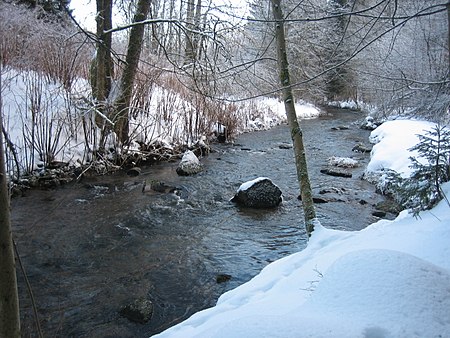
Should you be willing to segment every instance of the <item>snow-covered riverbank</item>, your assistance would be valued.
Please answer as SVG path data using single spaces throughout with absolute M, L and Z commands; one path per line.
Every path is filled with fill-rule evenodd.
M 381 220 L 360 231 L 351 232 L 331 230 L 320 227 L 315 230 L 306 249 L 271 264 L 249 282 L 221 296 L 215 307 L 200 312 L 155 337 L 330 337 L 337 338 L 378 337 L 450 337 L 450 319 L 448 312 L 450 305 L 450 264 L 448 260 L 450 253 L 450 207 L 445 199 L 431 210 L 420 213 L 420 218 L 415 218 L 405 210 L 393 221 Z M 417 133 L 430 128 L 429 122 L 405 121 L 393 121 L 384 124 L 372 133 L 372 139 L 376 142 L 368 168 L 374 170 L 394 168 L 401 172 L 409 172 L 408 149 L 417 142 Z M 446 194 L 450 196 L 450 182 L 443 186 Z
M 218 133 L 226 132 L 227 136 L 234 137 L 241 133 L 268 129 L 286 121 L 283 103 L 274 98 L 261 98 L 237 103 L 201 101 L 193 93 L 180 91 L 180 88 L 171 88 L 168 83 L 155 84 L 148 94 L 144 108 L 130 117 L 130 129 L 129 144 L 125 147 L 119 144 L 114 133 L 109 132 L 111 121 L 99 111 L 90 93 L 89 83 L 83 79 L 78 79 L 68 88 L 38 72 L 30 71 L 18 71 L 12 68 L 3 68 L 2 73 L 2 110 L 4 117 L 4 135 L 6 139 L 7 171 L 14 179 L 32 173 L 39 175 L 49 174 L 46 170 L 62 166 L 84 168 L 94 163 L 100 173 L 106 173 L 129 158 L 133 161 L 151 163 L 177 156 L 187 147 L 193 147 L 201 140 L 213 141 Z M 320 110 L 307 102 L 298 102 L 296 106 L 299 118 L 311 118 L 319 116 Z

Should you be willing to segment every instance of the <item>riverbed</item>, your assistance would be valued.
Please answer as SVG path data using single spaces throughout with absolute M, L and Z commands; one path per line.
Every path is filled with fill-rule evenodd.
M 12 200 L 12 219 L 14 236 L 33 291 L 44 336 L 61 337 L 148 337 L 185 319 L 197 311 L 214 305 L 221 294 L 248 281 L 269 263 L 303 249 L 307 243 L 293 153 L 288 126 L 281 125 L 270 130 L 240 135 L 234 144 L 214 144 L 212 153 L 201 159 L 205 171 L 195 176 L 181 177 L 176 174 L 177 163 L 166 163 L 144 168 L 139 176 L 131 177 L 122 172 L 113 175 L 87 178 L 54 190 L 34 190 Z M 375 187 L 360 178 L 369 159 L 370 154 L 353 152 L 352 148 L 359 143 L 368 144 L 369 132 L 358 127 L 364 117 L 358 112 L 334 109 L 320 118 L 301 121 L 306 146 L 311 183 L 315 196 L 324 197 L 329 202 L 316 204 L 318 217 L 324 226 L 342 230 L 360 230 L 378 219 L 373 214 L 376 203 L 384 199 L 375 192 Z M 283 191 L 283 201 L 280 207 L 270 210 L 251 210 L 239 208 L 230 201 L 240 184 L 260 176 L 268 177 Z M 146 324 L 134 323 L 120 315 L 120 309 L 139 297 L 149 298 L 154 304 L 154 317 Z M 23 337 L 37 337 L 30 298 L 26 290 L 24 279 L 19 270 L 19 286 Z M 360 165 L 350 170 L 352 178 L 329 176 L 320 172 L 331 156 L 354 158 Z M 142 183 L 156 180 L 177 188 L 178 193 L 164 192 L 142 192 Z M 217 275 L 232 276 L 222 283 L 217 283 Z

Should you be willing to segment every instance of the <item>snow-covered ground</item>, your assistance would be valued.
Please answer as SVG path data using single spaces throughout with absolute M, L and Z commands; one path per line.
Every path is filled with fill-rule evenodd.
M 434 123 L 414 120 L 395 120 L 386 122 L 372 132 L 370 136 L 370 141 L 374 144 L 371 160 L 366 170 L 370 172 L 376 172 L 385 169 L 391 169 L 396 171 L 404 177 L 409 177 L 412 172 L 410 167 L 411 163 L 409 156 L 418 157 L 417 152 L 412 152 L 408 150 L 420 141 L 418 135 L 424 135 L 427 131 L 431 131 L 435 125 Z
M 420 218 L 415 218 L 405 210 L 394 221 L 382 220 L 360 231 L 346 232 L 316 227 L 305 250 L 271 263 L 249 282 L 220 296 L 216 306 L 197 313 L 185 321 L 155 336 L 160 338 L 169 337 L 260 337 L 399 338 L 450 337 L 450 221 L 450 207 L 446 201 L 442 201 L 431 210 L 420 213 Z M 392 168 L 401 172 L 409 172 L 408 149 L 417 142 L 416 134 L 429 129 L 430 123 L 404 120 L 387 122 L 372 133 L 371 141 L 378 142 L 373 149 L 368 171 Z M 444 185 L 444 192 L 450 197 L 450 182 Z

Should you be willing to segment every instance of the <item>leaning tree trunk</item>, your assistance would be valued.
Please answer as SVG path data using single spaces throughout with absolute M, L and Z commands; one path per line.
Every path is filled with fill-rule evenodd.
M 290 82 L 290 78 L 284 29 L 284 19 L 281 7 L 281 0 L 272 0 L 272 5 L 273 15 L 275 22 L 275 28 L 278 65 L 284 103 L 287 117 L 291 132 L 291 136 L 293 141 L 297 174 L 300 187 L 301 196 L 304 213 L 306 230 L 309 237 L 314 229 L 314 225 L 316 217 L 307 167 L 307 163 L 303 139 L 302 131 L 298 122 L 295 107 L 294 99 Z
M 11 229 L 10 218 L 10 212 L 9 197 L 7 187 L 7 181 L 5 165 L 5 157 L 4 152 L 2 130 L 1 126 L 3 125 L 1 109 L 2 105 L 0 92 L 0 337 L 16 338 L 20 338 L 20 320 L 16 273 Z M 0 88 L 1 86 L 1 76 L 0 78 Z
M 145 28 L 144 24 L 132 25 L 130 34 L 126 58 L 126 64 L 121 78 L 119 95 L 115 101 L 115 116 L 114 120 L 115 126 L 115 131 L 122 145 L 128 141 L 129 127 L 129 113 L 133 86 L 137 70 L 144 37 Z M 149 13 L 151 1 L 149 0 L 139 0 L 133 22 L 138 23 L 146 20 L 148 13 Z

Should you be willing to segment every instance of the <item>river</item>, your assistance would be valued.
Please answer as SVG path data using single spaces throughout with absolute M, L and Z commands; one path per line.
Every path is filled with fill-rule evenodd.
M 144 168 L 138 177 L 129 177 L 125 173 L 89 178 L 49 191 L 34 190 L 12 201 L 12 220 L 15 239 L 34 294 L 44 335 L 59 337 L 147 337 L 173 325 L 202 309 L 213 306 L 221 294 L 248 281 L 269 263 L 303 249 L 307 242 L 304 226 L 292 149 L 279 146 L 290 143 L 290 132 L 285 124 L 269 130 L 241 135 L 234 145 L 221 144 L 212 146 L 215 151 L 203 159 L 204 172 L 195 176 L 181 177 L 174 172 L 178 163 L 166 163 Z M 360 179 L 370 155 L 352 152 L 354 144 L 368 142 L 369 132 L 358 128 L 363 116 L 356 112 L 330 109 L 330 114 L 316 119 L 301 121 L 307 150 L 312 187 L 316 196 L 323 189 L 332 189 L 338 198 L 333 202 L 317 204 L 317 213 L 323 226 L 344 230 L 359 230 L 377 220 L 372 214 L 375 203 L 384 200 L 370 184 Z M 247 210 L 239 208 L 229 201 L 241 183 L 261 176 L 269 177 L 283 191 L 283 204 L 274 210 Z M 154 304 L 154 315 L 148 324 L 135 324 L 119 314 L 121 308 L 138 297 L 149 297 Z M 320 173 L 330 156 L 357 158 L 361 165 L 352 170 L 353 178 L 334 177 Z M 19 286 L 23 337 L 37 337 L 30 300 L 26 290 L 23 276 L 19 270 Z M 158 180 L 182 189 L 181 197 L 170 193 L 141 193 L 143 180 Z M 231 274 L 231 280 L 218 284 L 215 277 L 219 274 Z

